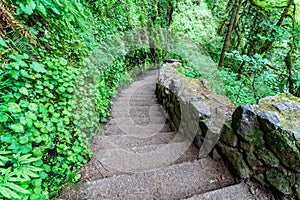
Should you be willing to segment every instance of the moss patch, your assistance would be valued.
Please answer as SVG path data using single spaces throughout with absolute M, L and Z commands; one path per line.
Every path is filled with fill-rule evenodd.
M 276 154 L 278 158 L 285 166 L 298 172 L 300 172 L 300 153 L 296 145 L 296 143 L 291 134 L 287 131 L 281 130 L 283 129 L 279 129 L 270 133 L 266 134 L 266 142 L 269 148 Z

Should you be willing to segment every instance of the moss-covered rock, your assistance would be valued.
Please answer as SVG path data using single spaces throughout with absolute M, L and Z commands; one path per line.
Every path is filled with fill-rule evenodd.
M 289 132 L 281 129 L 266 134 L 266 142 L 269 148 L 270 149 L 276 154 L 278 158 L 282 163 L 284 165 L 288 168 L 293 170 L 297 172 L 300 172 L 300 153 L 295 141 Z
M 231 147 L 236 147 L 238 143 L 238 139 L 236 135 L 234 133 L 231 126 L 231 121 L 226 121 L 221 131 L 220 140 L 221 141 L 228 145 L 233 146 Z
M 256 143 L 260 144 L 262 141 L 262 137 L 261 133 L 259 129 L 259 124 L 256 113 L 255 112 L 253 108 L 249 105 L 242 105 L 237 108 L 233 114 L 232 118 L 232 122 L 233 128 L 236 132 L 239 135 L 245 140 L 251 143 Z
M 288 93 L 283 93 L 281 94 L 276 96 L 264 98 L 265 99 L 261 99 L 258 105 L 258 111 L 256 112 L 263 112 L 272 113 L 273 117 L 269 117 L 269 121 L 273 121 L 273 123 L 269 123 L 269 126 L 278 126 L 279 121 L 278 118 L 280 118 L 281 123 L 280 127 L 285 130 L 289 131 L 297 137 L 300 133 L 300 98 L 298 98 Z
M 269 183 L 279 191 L 284 194 L 287 195 L 292 194 L 292 188 L 295 183 L 295 177 L 290 175 L 291 176 L 288 176 L 278 172 L 279 171 L 267 171 L 266 174 L 266 178 Z
M 219 146 L 223 155 L 224 155 L 232 166 L 235 172 L 240 178 L 245 179 L 249 178 L 250 176 L 250 172 L 249 168 L 243 159 L 243 155 L 237 151 L 237 149 L 232 148 L 222 144 L 219 144 Z
M 262 164 L 252 151 L 248 153 L 247 152 L 246 159 L 246 160 L 249 165 L 253 170 L 257 169 L 257 167 L 262 166 Z
M 262 147 L 259 148 L 255 151 L 258 158 L 263 161 L 264 164 L 270 167 L 278 167 L 279 165 L 279 161 L 275 155 L 269 150 L 262 146 Z

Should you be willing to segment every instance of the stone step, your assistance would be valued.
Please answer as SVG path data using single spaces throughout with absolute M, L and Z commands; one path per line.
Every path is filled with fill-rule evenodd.
M 134 106 L 122 105 L 124 106 L 119 105 L 117 106 L 113 105 L 112 110 L 112 112 L 140 112 L 149 113 L 159 111 L 163 111 L 163 107 L 161 105 L 157 104 L 154 104 L 150 106 L 141 106 L 143 105 L 138 106 Z
M 233 178 L 225 167 L 223 163 L 217 162 L 209 158 L 205 158 L 197 161 L 181 163 L 151 171 L 141 173 L 125 174 L 90 182 L 85 183 L 81 185 L 76 194 L 77 199 L 91 199 L 95 200 L 106 199 L 123 199 L 121 200 L 138 199 L 150 200 L 157 199 L 163 200 L 176 199 L 180 199 L 192 196 L 192 195 L 206 192 L 234 184 L 234 180 Z
M 140 125 L 144 125 L 142 126 L 153 124 L 151 125 L 158 124 L 165 124 L 167 118 L 163 116 L 159 117 L 152 117 L 142 116 L 140 117 L 126 117 L 128 118 L 122 117 L 116 117 L 110 120 L 108 124 L 109 125 L 133 125 L 131 126 Z
M 121 117 L 146 117 L 150 116 L 151 113 L 151 116 L 152 117 L 158 117 L 165 116 L 165 113 L 160 111 L 150 111 L 152 112 L 150 113 L 146 113 L 141 111 L 137 112 L 123 111 L 113 111 L 111 114 L 112 118 Z
M 173 139 L 179 138 L 180 137 L 175 138 L 176 134 L 176 132 L 169 132 L 167 133 L 159 133 L 149 137 L 136 137 L 128 135 L 120 135 L 100 136 L 95 136 L 92 142 L 93 150 L 107 149 L 112 148 L 122 148 L 147 145 L 158 144 L 166 144 L 172 142 Z M 177 143 L 180 140 L 176 139 Z
M 157 104 L 157 100 L 155 99 L 151 100 L 153 99 L 144 99 L 146 100 L 138 101 L 127 100 L 121 101 L 115 101 L 113 104 L 113 106 L 150 106 L 154 104 Z
M 198 149 L 194 145 L 190 143 L 180 142 L 175 143 L 161 144 L 157 144 L 122 148 L 102 149 L 95 151 L 94 156 L 97 160 L 101 162 L 106 168 L 111 169 L 122 172 L 129 173 L 134 173 L 147 171 L 167 166 L 174 163 L 179 163 L 183 162 L 196 160 L 198 155 Z
M 150 101 L 154 103 L 158 102 L 157 101 L 157 98 L 153 97 L 155 98 L 146 98 L 132 97 L 132 99 L 129 95 L 129 97 L 121 97 L 117 99 L 114 100 L 114 103 L 119 102 L 146 102 Z
M 256 200 L 257 198 L 255 198 L 249 190 L 251 188 L 244 183 L 240 183 L 230 186 L 226 187 L 216 190 L 205 193 L 204 194 L 196 195 L 190 198 L 184 199 L 187 200 Z M 264 198 L 259 198 L 261 200 L 266 199 Z
M 156 96 L 153 92 L 153 95 L 152 93 L 146 94 L 138 94 L 122 93 L 122 92 L 118 94 L 118 97 L 125 97 L 129 98 L 127 97 L 134 98 L 156 98 Z
M 134 126 L 128 125 L 109 125 L 103 132 L 104 135 L 130 135 L 136 137 L 150 137 L 151 135 L 155 135 L 158 133 L 168 132 L 172 132 L 171 128 L 170 128 L 169 124 L 156 124 L 152 125 L 143 125 L 145 126 L 139 125 Z
M 132 94 L 133 93 L 152 93 L 150 92 L 154 93 L 156 89 L 155 85 L 154 84 L 150 85 L 148 84 L 144 85 L 138 84 L 134 84 L 129 87 L 130 88 L 124 89 L 120 92 L 123 93 L 128 93 Z
M 162 144 L 158 144 L 141 146 L 126 148 L 115 148 L 103 150 L 96 150 L 93 157 L 90 161 L 86 167 L 89 165 L 89 172 L 84 179 L 93 180 L 110 177 L 116 175 L 125 174 L 140 173 L 165 167 L 170 165 L 189 161 L 193 161 L 197 159 L 198 149 L 192 144 L 190 145 L 182 142 L 180 143 Z

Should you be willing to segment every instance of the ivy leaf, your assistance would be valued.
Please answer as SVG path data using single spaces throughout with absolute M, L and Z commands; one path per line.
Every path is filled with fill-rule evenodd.
M 5 39 L 4 41 L 1 37 L 0 39 L 0 46 L 5 47 L 3 48 L 8 48 L 7 43 L 6 45 Z
M 23 125 L 19 124 L 13 124 L 12 126 L 11 124 L 11 129 L 16 132 L 24 132 L 24 128 Z
M 33 11 L 36 7 L 36 5 L 34 1 L 32 0 L 25 6 L 24 5 L 22 6 L 21 4 L 21 9 L 25 14 L 29 15 L 33 14 Z
M 20 93 L 25 95 L 28 96 L 28 92 L 27 88 L 23 87 L 22 86 L 19 90 Z
M 37 111 L 38 109 L 38 108 L 37 104 L 33 103 L 30 103 L 28 107 L 29 109 L 29 110 L 33 111 Z
M 13 113 L 20 113 L 22 111 L 19 105 L 15 103 L 11 103 L 13 102 L 9 103 L 9 105 L 8 110 Z
M 28 153 L 32 150 L 32 146 L 28 144 L 24 144 L 26 145 L 20 145 L 20 150 L 23 154 L 27 154 Z
M 47 72 L 45 68 L 43 67 L 45 66 L 37 62 L 33 62 L 30 66 L 30 68 L 31 68 L 35 71 L 39 73 L 46 73 Z

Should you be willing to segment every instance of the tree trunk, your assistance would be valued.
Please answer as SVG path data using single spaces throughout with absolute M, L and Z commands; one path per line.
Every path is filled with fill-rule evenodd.
M 230 41 L 233 30 L 236 23 L 238 14 L 240 9 L 241 3 L 243 1 L 239 0 L 235 0 L 234 8 L 233 8 L 229 25 L 228 24 L 228 29 L 225 40 L 224 41 L 222 50 L 218 66 L 221 67 L 224 61 L 225 57 L 225 55 L 226 51 L 230 44 Z

